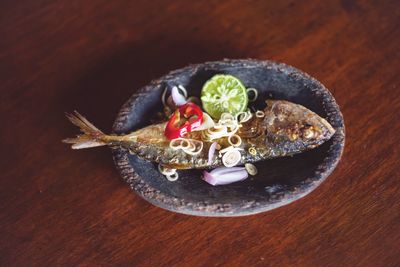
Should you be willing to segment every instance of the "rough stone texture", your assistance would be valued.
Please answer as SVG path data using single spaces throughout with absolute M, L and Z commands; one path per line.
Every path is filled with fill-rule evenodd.
M 199 171 L 181 171 L 179 181 L 172 183 L 166 180 L 157 172 L 157 168 L 151 163 L 139 159 L 121 148 L 113 148 L 114 161 L 122 177 L 136 193 L 153 204 L 172 211 L 199 216 L 239 216 L 252 214 L 270 210 L 285 205 L 306 195 L 318 186 L 335 168 L 342 154 L 344 146 L 344 122 L 339 108 L 330 92 L 318 81 L 297 69 L 287 65 L 270 61 L 247 60 L 225 60 L 193 65 L 171 72 L 137 91 L 122 107 L 116 119 L 113 129 L 115 133 L 126 133 L 146 125 L 149 119 L 148 115 L 161 108 L 160 96 L 165 87 L 177 84 L 181 84 L 187 88 L 190 95 L 198 95 L 204 82 L 216 73 L 230 73 L 241 79 L 247 87 L 253 87 L 259 89 L 260 95 L 255 105 L 262 106 L 265 98 L 284 99 L 304 105 L 329 121 L 336 131 L 332 139 L 317 149 L 291 157 L 271 160 L 258 163 L 259 174 L 243 182 L 225 186 L 213 187 L 201 181 Z

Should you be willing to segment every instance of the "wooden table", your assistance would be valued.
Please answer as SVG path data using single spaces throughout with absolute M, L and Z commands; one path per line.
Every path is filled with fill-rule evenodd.
M 399 161 L 400 113 L 400 1 L 224 1 L 67 1 L 63 0 L 7 1 L 0 3 L 0 77 L 1 101 L 0 262 L 2 266 L 128 265 L 135 266 L 400 266 L 400 166 Z M 138 197 L 122 182 L 113 165 L 110 152 L 107 148 L 74 152 L 59 141 L 78 132 L 64 117 L 64 112 L 77 109 L 104 130 L 109 130 L 121 105 L 136 89 L 170 70 L 194 63 L 225 58 L 249 58 L 279 60 L 302 69 L 323 82 L 331 91 L 341 107 L 346 123 L 346 148 L 342 159 L 334 173 L 316 190 L 302 200 L 264 214 L 239 218 L 199 218 L 172 213 L 153 206 Z

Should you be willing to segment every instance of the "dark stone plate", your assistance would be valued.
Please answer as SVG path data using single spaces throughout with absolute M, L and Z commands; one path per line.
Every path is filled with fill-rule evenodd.
M 214 75 L 222 73 L 231 74 L 243 81 L 246 86 L 258 89 L 259 95 L 256 106 L 263 108 L 265 99 L 284 99 L 303 105 L 329 121 L 336 131 L 333 137 L 321 146 L 313 150 L 290 157 L 263 161 L 256 163 L 259 173 L 255 176 L 244 181 L 229 185 L 212 187 L 200 179 L 201 171 L 195 170 L 179 171 L 179 180 L 175 182 L 169 182 L 157 170 L 157 165 L 144 161 L 120 148 L 113 149 L 114 160 L 122 177 L 136 193 L 154 205 L 173 211 L 186 214 L 204 216 L 239 216 L 253 214 L 270 210 L 285 205 L 306 195 L 318 186 L 335 168 L 342 154 L 344 146 L 344 121 L 338 106 L 330 92 L 318 81 L 297 69 L 287 65 L 270 61 L 248 60 L 224 60 L 189 66 L 171 72 L 137 91 L 122 107 L 113 127 L 114 132 L 119 134 L 128 133 L 149 124 L 152 116 L 162 109 L 161 94 L 166 86 L 183 85 L 188 91 L 189 95 L 199 95 L 203 84 Z

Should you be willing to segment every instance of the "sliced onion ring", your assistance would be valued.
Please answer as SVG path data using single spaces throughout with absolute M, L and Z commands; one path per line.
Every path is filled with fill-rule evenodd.
M 258 91 L 254 88 L 249 88 L 246 90 L 248 94 L 251 92 L 255 93 L 254 94 L 254 97 L 253 98 L 249 98 L 249 102 L 253 102 L 257 99 L 258 95 Z

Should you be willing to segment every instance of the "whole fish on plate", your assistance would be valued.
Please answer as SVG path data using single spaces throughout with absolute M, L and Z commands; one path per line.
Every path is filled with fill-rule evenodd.
M 241 141 L 236 143 L 233 149 L 240 158 L 236 165 L 254 162 L 267 159 L 292 155 L 315 148 L 331 138 L 335 131 L 327 121 L 303 106 L 283 100 L 266 100 L 267 105 L 260 115 L 254 114 L 248 121 L 241 123 L 235 134 Z M 222 148 L 231 147 L 227 136 L 211 140 L 204 138 L 206 130 L 189 132 L 179 141 L 183 141 L 183 148 L 171 146 L 172 141 L 164 135 L 167 122 L 151 125 L 125 135 L 106 135 L 77 112 L 68 116 L 72 123 L 79 127 L 83 133 L 75 138 L 64 139 L 64 143 L 71 143 L 73 149 L 79 149 L 100 146 L 119 146 L 127 149 L 132 153 L 146 160 L 158 163 L 169 168 L 180 169 L 200 169 L 216 167 L 223 165 L 223 158 L 221 154 L 223 149 L 210 153 L 216 147 Z M 197 153 L 187 153 L 196 149 Z M 188 143 L 183 139 L 192 140 Z M 192 150 L 188 149 L 193 146 Z

